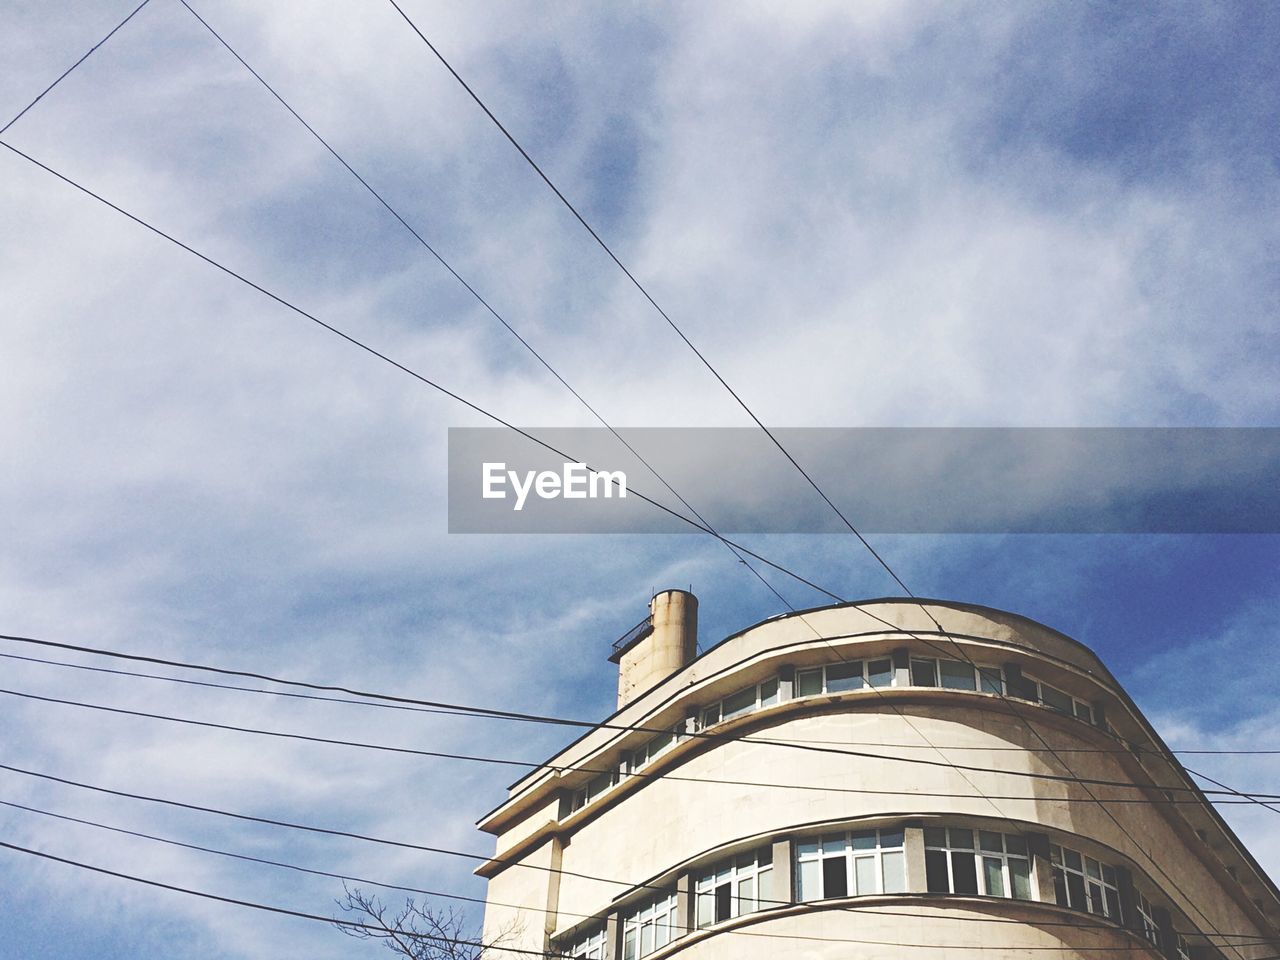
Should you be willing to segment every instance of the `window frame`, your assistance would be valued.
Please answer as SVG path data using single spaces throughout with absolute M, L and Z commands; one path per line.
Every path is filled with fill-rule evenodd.
M 678 931 L 678 891 L 672 890 L 645 899 L 635 904 L 624 913 L 620 925 L 622 937 L 621 960 L 638 960 L 665 947 L 683 936 L 683 931 Z M 648 949 L 644 949 L 646 931 L 650 931 Z M 666 938 L 659 942 L 660 931 L 666 931 Z
M 949 658 L 911 656 L 909 660 L 908 673 L 910 685 L 916 687 L 968 691 L 1002 696 L 1006 693 L 1003 672 L 1000 668 Z M 946 683 L 946 669 L 961 667 L 972 682 L 972 686 Z M 930 670 L 932 683 L 916 683 L 916 671 L 918 667 Z
M 740 916 L 760 911 L 778 903 L 773 897 L 773 870 L 772 847 L 766 846 L 743 853 L 711 865 L 694 874 L 693 883 L 694 905 L 694 928 L 705 929 Z M 719 890 L 725 886 L 729 887 L 729 908 L 726 917 L 719 916 Z M 749 897 L 742 896 L 741 887 L 748 882 L 753 894 Z M 709 907 L 710 918 L 704 918 L 704 906 Z
M 697 731 L 701 731 L 717 724 L 749 714 L 781 702 L 781 686 L 779 677 L 775 674 L 751 686 L 745 687 L 702 707 L 697 711 L 695 725 Z M 754 691 L 754 701 L 753 705 L 738 709 L 731 713 L 726 713 L 725 704 L 750 691 Z
M 1060 906 L 1112 920 L 1120 924 L 1124 924 L 1123 907 L 1119 894 L 1118 878 L 1115 868 L 1072 848 L 1050 843 L 1050 862 L 1055 891 L 1055 898 Z M 1068 877 L 1078 878 L 1084 902 L 1078 905 L 1071 902 L 1071 884 Z M 1073 855 L 1082 863 L 1079 868 L 1069 865 L 1067 854 Z M 1093 876 L 1089 870 L 1091 864 L 1098 867 L 1098 876 Z M 1100 901 L 1094 892 L 1094 886 L 1101 890 Z M 1067 902 L 1063 902 L 1062 892 L 1067 894 Z M 1095 905 L 1101 905 L 1101 910 L 1094 909 Z M 1111 910 L 1114 902 L 1114 916 Z M 1113 898 L 1106 896 L 1113 893 Z
M 899 825 L 847 830 L 797 839 L 794 843 L 794 894 L 796 902 L 817 902 L 822 900 L 869 896 L 890 895 L 908 892 L 910 885 L 907 868 L 904 827 Z M 826 862 L 842 860 L 845 892 L 841 895 L 827 893 Z M 859 862 L 869 860 L 873 863 L 875 891 L 862 891 L 859 886 Z M 899 865 L 899 889 L 887 890 L 885 862 L 886 856 Z M 805 880 L 805 864 L 817 864 L 815 875 L 817 895 L 809 896 Z M 875 846 L 856 846 L 854 838 L 864 841 L 869 834 L 874 834 Z M 895 845 L 884 841 L 895 837 L 900 841 Z
M 930 852 L 943 854 L 947 873 L 947 890 L 928 889 L 928 893 L 987 897 L 1034 902 L 1038 900 L 1034 857 L 1025 836 L 972 827 L 936 825 L 924 828 L 924 845 L 927 875 Z M 956 886 L 955 855 L 972 856 L 976 893 L 957 893 Z M 987 860 L 999 860 L 1001 891 L 992 893 Z M 1026 897 L 1015 894 L 1015 863 L 1025 864 Z M 970 847 L 953 839 L 953 833 L 969 833 Z M 990 837 L 999 838 L 1000 849 L 996 852 L 991 845 Z M 944 832 L 941 845 L 930 837 L 939 831 Z M 1022 852 L 1010 848 L 1021 846 Z M 930 882 L 926 874 L 926 889 Z
M 605 960 L 607 953 L 607 924 L 601 923 L 587 928 L 589 932 L 584 932 L 577 935 L 569 945 L 558 952 L 577 960 Z
M 1138 915 L 1137 921 L 1140 934 L 1152 944 L 1158 946 L 1160 938 L 1158 925 L 1156 921 L 1154 908 L 1150 901 L 1142 892 L 1135 889 L 1134 894 L 1135 911 Z
M 891 655 L 886 655 L 838 662 L 797 670 L 795 678 L 795 697 L 834 695 L 876 688 L 881 689 L 898 685 Z M 833 688 L 829 672 L 831 668 L 847 668 L 857 663 L 860 673 L 859 685 Z M 872 683 L 871 664 L 888 664 L 887 682 Z M 801 687 L 807 679 L 811 679 L 815 674 L 819 677 L 819 688 L 813 692 L 802 692 Z M 875 673 L 877 679 L 886 674 Z

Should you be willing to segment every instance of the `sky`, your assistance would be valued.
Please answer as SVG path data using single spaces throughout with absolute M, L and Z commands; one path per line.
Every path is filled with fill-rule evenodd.
M 401 0 L 406 10 L 764 421 L 778 426 L 1280 426 L 1280 363 L 1278 9 L 1266 4 L 944 3 L 462 4 Z M 643 616 L 654 589 L 691 586 L 700 599 L 704 646 L 781 610 L 778 600 L 713 541 L 695 536 L 448 535 L 446 428 L 486 423 L 476 414 L 142 229 L 10 152 L 0 150 L 0 632 L 435 699 L 594 719 L 611 712 L 615 685 L 608 644 Z M 532 427 L 591 426 L 591 417 L 175 0 L 155 0 L 1 138 L 285 298 L 504 418 Z M 744 426 L 746 417 L 385 2 L 194 0 L 190 3 L 591 403 L 618 427 Z M 499 802 L 518 769 L 262 738 L 21 698 L 12 691 L 240 725 L 538 762 L 565 741 L 563 730 L 244 694 L 0 659 L 3 763 L 120 790 L 483 854 L 493 850 L 473 821 Z M 1173 748 L 1279 748 L 1276 536 L 1012 535 L 878 535 L 872 542 L 915 593 L 1015 610 L 1074 636 L 1098 652 Z M 0 957 L 353 958 L 380 954 L 319 924 L 256 914 L 0 851 Z M 108 796 L 0 770 L 0 800 L 334 872 L 483 898 L 467 861 L 255 825 Z M 0 808 L 0 829 L 11 842 L 149 878 L 329 916 L 341 884 Z M 0 114 L 6 122 L 132 9 L 133 3 L 19 0 L 0 6 Z M 759 535 L 753 548 L 852 599 L 899 592 L 850 536 Z M 1280 758 L 1208 757 L 1196 767 L 1237 787 L 1280 793 Z M 1272 876 L 1280 876 L 1280 835 L 1269 811 L 1228 806 L 1223 813 Z M 778 575 L 772 582 L 797 607 L 823 599 Z M 0 643 L 0 653 L 43 657 L 29 646 Z

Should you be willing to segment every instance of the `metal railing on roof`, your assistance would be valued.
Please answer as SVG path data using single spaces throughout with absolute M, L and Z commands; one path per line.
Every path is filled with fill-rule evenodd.
M 616 660 L 626 649 L 650 635 L 653 631 L 652 615 L 650 614 L 637 624 L 624 633 L 620 638 L 613 643 L 610 660 Z

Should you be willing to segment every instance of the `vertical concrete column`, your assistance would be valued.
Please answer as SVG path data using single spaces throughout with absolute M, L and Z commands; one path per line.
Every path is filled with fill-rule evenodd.
M 923 823 L 919 821 L 910 821 L 904 825 L 904 855 L 906 871 L 906 888 L 909 893 L 927 893 L 927 879 Z
M 606 918 L 605 937 L 605 960 L 619 960 L 622 956 L 622 924 L 619 912 L 615 910 L 610 912 Z
M 1053 881 L 1052 864 L 1050 858 L 1050 842 L 1047 835 L 1039 833 L 1027 833 L 1028 852 L 1032 855 L 1036 899 L 1042 902 L 1057 903 L 1057 895 Z
M 695 929 L 694 892 L 691 874 L 687 872 L 683 872 L 678 875 L 676 886 L 677 901 L 675 938 L 683 937 Z
M 795 888 L 793 874 L 794 853 L 792 840 L 788 838 L 774 840 L 772 847 L 772 856 L 773 888 L 772 899 L 775 905 L 781 906 L 795 902 Z
M 779 702 L 785 702 L 795 698 L 795 667 L 788 665 L 779 668 Z
M 897 648 L 891 654 L 894 673 L 893 685 L 898 686 L 910 686 L 911 682 L 910 675 L 910 653 L 908 648 Z
M 545 905 L 544 922 L 544 941 L 549 947 L 551 934 L 558 928 L 558 910 L 563 852 L 565 844 L 560 836 L 556 836 L 551 839 L 550 858 L 550 869 L 548 873 L 548 887 Z
M 696 708 L 690 708 L 686 713 L 683 728 L 683 736 L 689 736 L 697 733 L 697 723 L 699 710 Z

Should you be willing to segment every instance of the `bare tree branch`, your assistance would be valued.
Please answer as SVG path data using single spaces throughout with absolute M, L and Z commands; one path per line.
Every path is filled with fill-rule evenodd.
M 349 888 L 344 882 L 344 897 L 336 901 L 337 905 L 352 920 L 334 919 L 335 926 L 347 935 L 360 940 L 377 940 L 398 956 L 410 960 L 498 960 L 502 945 L 515 937 L 519 931 L 516 923 L 505 929 L 489 944 L 479 943 L 479 936 L 470 930 L 464 913 L 451 906 L 439 908 L 407 898 L 402 908 L 395 913 L 376 896 L 357 888 Z

